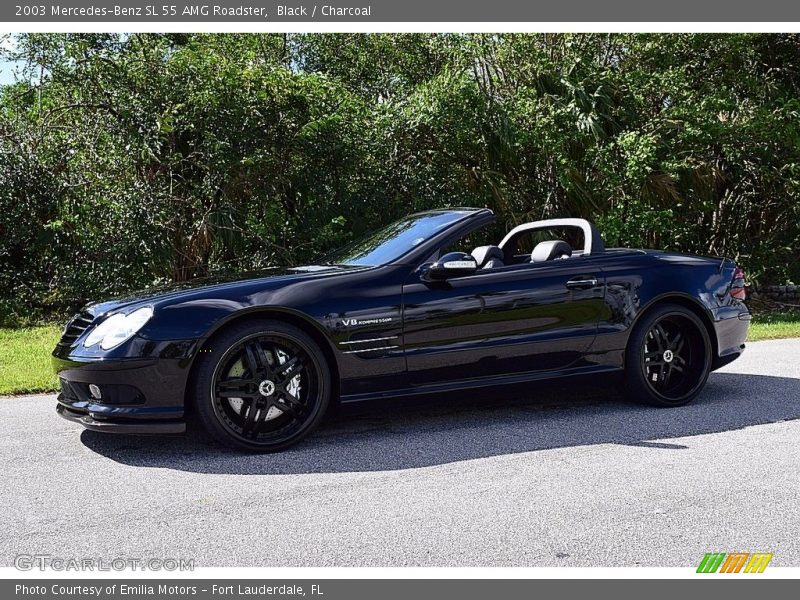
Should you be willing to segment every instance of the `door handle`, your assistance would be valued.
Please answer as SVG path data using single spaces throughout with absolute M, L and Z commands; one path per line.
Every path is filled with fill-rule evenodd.
M 582 277 L 580 278 L 572 279 L 566 282 L 566 287 L 569 289 L 577 289 L 582 290 L 594 288 L 598 285 L 598 279 L 591 277 Z

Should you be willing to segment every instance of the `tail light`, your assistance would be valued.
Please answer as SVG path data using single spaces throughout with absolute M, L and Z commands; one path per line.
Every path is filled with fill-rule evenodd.
M 746 300 L 746 288 L 745 275 L 744 271 L 740 266 L 736 266 L 733 275 L 731 286 L 730 295 L 734 298 L 741 301 Z

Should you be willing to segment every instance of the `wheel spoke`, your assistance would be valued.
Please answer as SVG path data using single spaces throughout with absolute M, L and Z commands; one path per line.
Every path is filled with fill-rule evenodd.
M 272 376 L 273 371 L 270 365 L 269 358 L 266 351 L 260 343 L 257 341 L 253 344 L 257 359 L 262 370 L 261 373 L 268 378 Z
M 257 400 L 254 398 L 249 401 L 247 408 L 247 411 L 244 416 L 244 422 L 242 428 L 243 433 L 246 434 L 250 431 L 253 426 L 255 422 L 256 415 L 258 411 L 258 405 Z
M 251 377 L 255 379 L 260 378 L 270 378 L 272 371 L 268 361 L 266 352 L 258 341 L 254 341 L 245 345 L 244 348 L 246 363 L 251 372 Z
M 278 409 L 283 413 L 289 415 L 292 419 L 296 419 L 300 416 L 298 412 L 295 408 L 288 404 L 281 402 L 277 400 L 274 400 L 271 405 Z
M 681 347 L 683 346 L 682 339 L 682 335 L 679 331 L 672 340 L 671 343 L 671 348 L 675 351 L 677 352 L 679 342 Z
M 663 351 L 669 347 L 669 340 L 667 335 L 665 331 L 660 323 L 655 325 L 656 337 L 659 349 Z
M 672 372 L 672 365 L 667 364 L 669 365 L 665 365 L 665 370 L 663 384 L 665 386 L 667 386 L 669 382 Z
M 266 421 L 267 415 L 270 409 L 270 405 L 268 403 L 266 406 L 262 406 L 253 421 L 249 431 L 253 437 L 257 436 L 261 428 Z
M 217 392 L 217 397 L 227 399 L 236 398 L 247 399 L 251 399 L 256 397 L 255 393 L 244 390 L 225 390 Z
M 250 377 L 254 379 L 260 376 L 258 359 L 255 352 L 252 344 L 246 344 L 244 347 L 244 361 L 250 373 Z
M 254 385 L 254 381 L 249 379 L 235 379 L 231 380 L 217 382 L 216 391 L 217 396 L 223 398 L 236 398 L 241 397 L 243 398 L 253 396 L 255 392 L 249 391 L 253 388 L 249 387 Z
M 277 404 L 278 408 L 289 411 L 294 418 L 298 418 L 303 413 L 305 406 L 302 402 L 286 391 L 283 391 L 279 396 L 282 401 Z
M 297 355 L 278 366 L 275 372 L 283 377 L 281 379 L 291 379 L 298 375 L 304 368 L 304 364 Z

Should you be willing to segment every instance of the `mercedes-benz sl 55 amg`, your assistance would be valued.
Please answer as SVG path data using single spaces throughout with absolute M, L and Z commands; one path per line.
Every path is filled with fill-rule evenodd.
M 52 357 L 61 385 L 57 408 L 59 414 L 92 430 L 125 433 L 179 433 L 185 430 L 187 416 L 194 415 L 218 441 L 251 451 L 277 451 L 298 442 L 316 427 L 331 404 L 457 390 L 488 394 L 498 385 L 622 371 L 630 398 L 665 408 L 690 403 L 701 391 L 710 372 L 742 354 L 750 316 L 746 306 L 744 272 L 731 260 L 640 249 L 606 248 L 598 228 L 583 219 L 559 219 L 526 223 L 513 228 L 495 245 L 468 246 L 478 230 L 494 223 L 494 214 L 488 209 L 441 209 L 410 215 L 311 265 L 270 269 L 255 277 L 186 283 L 85 306 L 67 325 Z

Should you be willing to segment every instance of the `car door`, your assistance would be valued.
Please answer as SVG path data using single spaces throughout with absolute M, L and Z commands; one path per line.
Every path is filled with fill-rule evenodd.
M 480 270 L 471 275 L 451 278 L 443 282 L 427 283 L 421 277 L 422 269 L 414 271 L 403 287 L 404 344 L 410 386 L 416 386 L 505 375 L 519 375 L 560 370 L 580 364 L 595 339 L 597 324 L 604 310 L 602 274 L 589 256 L 571 259 Z

